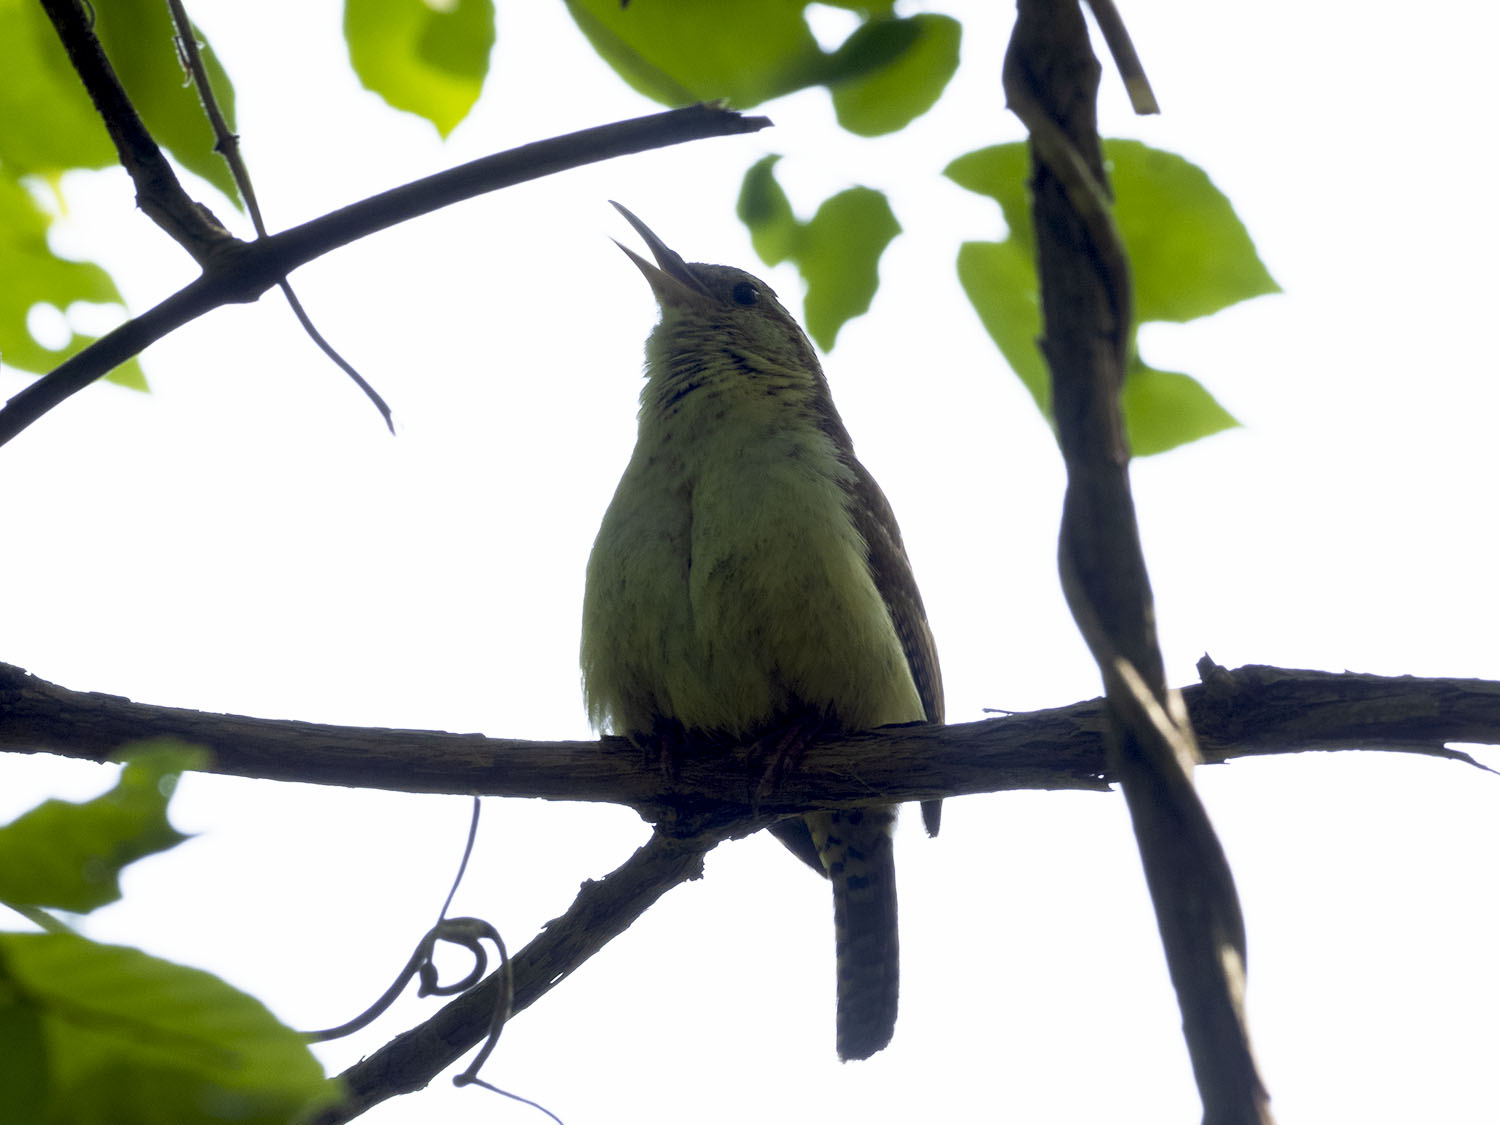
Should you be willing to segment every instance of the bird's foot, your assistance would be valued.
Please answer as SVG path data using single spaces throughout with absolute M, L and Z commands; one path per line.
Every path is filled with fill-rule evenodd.
M 673 787 L 680 781 L 682 764 L 688 740 L 686 734 L 678 724 L 662 725 L 650 732 L 636 732 L 625 735 L 641 755 L 642 769 L 659 772 L 667 787 Z
M 786 778 L 801 763 L 807 747 L 834 729 L 835 724 L 824 715 L 803 713 L 778 726 L 752 743 L 749 748 L 749 762 L 752 773 L 759 769 L 760 776 L 751 798 L 752 808 L 758 808 L 761 801 L 775 794 Z

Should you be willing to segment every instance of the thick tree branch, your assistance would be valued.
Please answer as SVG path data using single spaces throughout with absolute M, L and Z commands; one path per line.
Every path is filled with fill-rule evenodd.
M 623 740 L 538 742 L 429 731 L 364 728 L 218 714 L 131 702 L 118 696 L 73 691 L 0 663 L 0 752 L 44 752 L 102 762 L 123 744 L 144 738 L 175 737 L 206 746 L 214 753 L 210 771 L 235 776 L 414 792 L 511 796 L 624 804 L 655 822 L 716 808 L 730 815 L 747 808 L 755 769 L 740 749 L 719 749 L 683 755 L 677 781 L 670 787 L 639 750 Z M 1205 659 L 1199 664 L 1204 683 L 1182 691 L 1207 761 L 1298 752 L 1366 749 L 1408 752 L 1472 762 L 1468 756 L 1446 748 L 1449 742 L 1500 744 L 1500 683 L 1485 680 L 1390 677 L 1251 666 L 1229 671 Z M 1064 707 L 939 728 L 920 726 L 890 728 L 820 743 L 758 808 L 771 816 L 822 808 L 1018 789 L 1106 789 L 1110 775 L 1104 748 L 1105 702 L 1095 699 Z
M 1132 292 L 1128 262 L 1113 223 L 1094 106 L 1100 73 L 1077 0 L 1018 0 L 1018 17 L 1003 69 L 1005 96 L 1030 133 L 1032 202 L 1044 327 L 1042 347 L 1050 371 L 1057 436 L 1068 474 L 1059 545 L 1061 582 L 1072 613 L 1102 672 L 1108 703 L 1107 764 L 1124 791 L 1179 1007 L 1207 1125 L 1269 1125 L 1268 1096 L 1255 1064 L 1244 1009 L 1245 928 L 1229 864 L 1190 777 L 1199 753 L 1183 701 L 1168 687 L 1155 631 L 1152 595 L 1134 511 L 1120 398 L 1132 329 Z M 1120 25 L 1109 40 L 1116 51 L 1129 41 Z
M 700 875 L 703 855 L 723 839 L 745 835 L 792 811 L 1019 788 L 1107 789 L 1104 700 L 944 728 L 895 728 L 813 746 L 777 792 L 752 811 L 746 799 L 759 774 L 741 751 L 727 750 L 683 755 L 678 783 L 666 788 L 659 770 L 623 741 L 542 743 L 423 731 L 382 730 L 252 718 L 142 705 L 115 696 L 73 692 L 0 663 L 0 750 L 54 752 L 101 761 L 124 741 L 170 735 L 205 744 L 214 751 L 213 771 L 243 776 L 421 792 L 471 793 L 617 802 L 631 806 L 661 825 L 650 842 L 607 878 L 584 885 L 570 910 L 547 927 L 515 957 L 515 1013 L 527 1007 L 625 929 L 670 888 Z M 1298 751 L 1373 748 L 1473 760 L 1445 746 L 1450 741 L 1500 744 L 1500 682 L 1390 677 L 1253 667 L 1227 671 L 1206 658 L 1199 664 L 1204 683 L 1182 693 L 1200 729 L 1207 760 Z M 342 1074 L 348 1096 L 319 1119 L 319 1125 L 346 1121 L 386 1098 L 421 1088 L 484 1037 L 499 984 L 493 976 Z
M 58 404 L 175 329 L 224 304 L 252 302 L 296 268 L 350 242 L 468 198 L 591 163 L 697 139 L 757 131 L 771 124 L 766 117 L 751 117 L 705 103 L 584 130 L 491 155 L 377 195 L 268 238 L 246 243 L 232 238 L 219 246 L 206 260 L 203 275 L 150 310 L 115 329 L 22 390 L 0 409 L 0 445 L 5 443 Z

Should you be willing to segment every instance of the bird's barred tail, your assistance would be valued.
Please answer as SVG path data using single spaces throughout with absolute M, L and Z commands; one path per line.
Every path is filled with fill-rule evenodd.
M 837 1051 L 842 1060 L 865 1059 L 886 1046 L 892 1037 L 897 1013 L 899 982 L 899 957 L 896 892 L 892 835 L 894 809 L 870 808 L 808 815 L 807 823 L 832 883 L 834 903 L 837 976 Z

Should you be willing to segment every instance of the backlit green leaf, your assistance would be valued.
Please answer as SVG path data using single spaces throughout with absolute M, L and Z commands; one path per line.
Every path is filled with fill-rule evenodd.
M 122 298 L 107 272 L 97 264 L 59 258 L 49 249 L 47 234 L 51 219 L 28 190 L 0 171 L 0 260 L 7 264 L 0 272 L 0 364 L 12 369 L 43 373 L 90 344 L 95 337 L 70 332 L 70 338 L 59 348 L 48 348 L 34 339 L 28 328 L 28 315 L 35 304 L 53 305 L 62 314 L 77 301 L 122 305 Z M 145 380 L 137 360 L 132 359 L 106 377 L 128 386 L 145 389 Z
M 867 13 L 878 16 L 889 16 L 895 9 L 895 0 L 818 0 L 823 6 L 848 10 L 861 14 Z
M 26 174 L 53 175 L 72 168 L 99 168 L 117 164 L 117 156 L 102 121 L 63 50 L 55 30 L 39 4 L 14 2 L 0 5 L 0 42 L 7 43 L 5 80 L 0 85 L 0 161 L 11 178 Z M 232 199 L 237 198 L 226 164 L 213 150 L 214 139 L 195 90 L 184 82 L 184 72 L 175 54 L 173 30 L 166 5 L 155 0 L 98 0 L 92 7 L 95 29 L 115 72 L 154 138 L 186 167 L 216 185 Z M 234 90 L 210 46 L 199 36 L 201 51 L 217 99 L 232 129 L 234 120 Z
M 889 3 L 839 5 L 858 12 L 863 21 L 835 52 L 821 50 L 805 19 L 809 0 L 759 0 L 755 4 L 714 0 L 567 0 L 570 13 L 597 53 L 635 90 L 668 106 L 721 98 L 741 109 L 814 85 L 828 85 L 840 123 L 853 133 L 869 136 L 896 131 L 933 106 L 957 67 L 961 25 L 950 17 L 928 14 L 896 19 Z
M 1026 180 L 1030 173 L 1028 152 L 1026 143 L 1016 142 L 985 147 L 955 158 L 944 170 L 943 174 L 964 189 L 993 198 L 1000 206 L 1010 239 L 1018 242 L 1034 259 L 1029 187 Z
M 1010 367 L 1018 376 L 1044 415 L 1051 416 L 1051 387 L 1048 371 L 1037 345 L 1042 327 L 1036 269 L 1027 251 L 1014 238 L 1003 242 L 965 242 L 960 249 L 957 262 L 958 276 L 967 296 Z
M 7 44 L 5 79 L 0 86 L 0 246 L 0 348 L 0 364 L 43 373 L 92 342 L 93 336 L 73 333 L 59 345 L 45 346 L 29 334 L 25 320 L 34 305 L 51 305 L 63 316 L 76 301 L 120 303 L 119 293 L 100 266 L 57 258 L 45 241 L 51 217 L 31 200 L 20 179 L 31 175 L 52 181 L 68 169 L 109 167 L 117 162 L 116 150 L 41 5 L 15 2 L 0 5 L 0 40 Z M 214 139 L 195 90 L 185 82 L 166 5 L 154 0 L 99 0 L 88 9 L 107 57 L 153 137 L 182 165 L 238 199 L 227 165 L 213 149 Z M 211 49 L 200 37 L 201 52 L 220 107 L 233 128 L 234 90 Z M 142 390 L 147 385 L 139 363 L 133 358 L 105 378 Z
M 1200 383 L 1189 375 L 1153 369 L 1136 360 L 1128 369 L 1122 395 L 1122 403 L 1131 450 L 1135 455 L 1144 456 L 1162 452 L 1240 425 L 1237 419 L 1221 406 Z
M 0 1120 L 68 1123 L 72 1125 L 193 1125 L 233 1121 L 242 1125 L 284 1125 L 339 1096 L 299 1035 L 280 1024 L 262 1004 L 208 973 L 167 962 L 126 947 L 99 944 L 72 934 L 0 934 L 0 1011 L 13 1010 L 7 1023 L 40 1021 L 45 1062 L 44 1115 L 18 1114 L 21 1099 L 35 1105 L 36 1090 L 0 1088 Z
M 40 4 L 14 1 L 0 5 L 0 42 L 5 42 L 5 73 L 0 89 L 0 165 L 11 180 L 25 173 L 52 174 L 70 168 L 100 168 L 116 163 L 116 153 L 102 121 L 70 65 L 56 33 Z
M 757 254 L 770 265 L 793 259 L 807 284 L 803 315 L 807 330 L 819 347 L 830 351 L 843 324 L 868 310 L 878 287 L 878 262 L 886 247 L 902 230 L 884 194 L 866 187 L 852 187 L 825 200 L 810 221 L 798 221 L 773 172 L 779 157 L 774 155 L 761 159 L 745 173 L 737 212 L 749 229 Z
M 168 824 L 165 807 L 178 772 L 202 763 L 202 751 L 164 740 L 132 747 L 114 789 L 88 802 L 46 801 L 0 829 L 0 901 L 84 913 L 120 898 L 118 874 L 126 865 L 145 856 L 169 849 L 186 839 Z
M 742 109 L 817 82 L 826 59 L 807 25 L 804 14 L 805 0 L 758 0 L 754 3 L 727 3 L 722 0 L 634 0 L 626 6 L 615 0 L 567 0 L 571 15 L 598 54 L 636 91 L 668 106 L 721 98 Z
M 1199 168 L 1182 158 L 1132 141 L 1105 141 L 1104 148 L 1116 197 L 1115 219 L 1131 263 L 1137 324 L 1153 320 L 1181 321 L 1210 314 L 1248 298 L 1278 291 L 1229 202 Z M 965 188 L 993 198 L 1000 206 L 1011 236 L 1004 243 L 968 243 L 960 250 L 958 269 L 961 282 L 993 340 L 1045 412 L 1049 402 L 1047 371 L 1035 342 L 1042 331 L 1028 187 L 1029 157 L 1024 142 L 980 148 L 953 160 L 944 173 Z M 1133 451 L 1141 456 L 1163 451 L 1239 424 L 1194 378 L 1180 373 L 1157 371 L 1134 358 L 1127 373 L 1122 402 Z
M 12 994 L 6 986 L 4 964 L 0 961 L 0 1121 L 21 1122 L 41 1122 L 48 1097 L 49 1071 L 43 1020 L 39 1011 Z
M 488 72 L 490 54 L 495 42 L 495 14 L 492 0 L 456 0 L 442 4 L 413 0 L 345 0 L 344 29 L 352 66 L 364 85 L 395 108 L 417 114 L 432 122 L 445 138 L 464 118 L 478 99 Z
M 737 215 L 748 229 L 757 254 L 767 265 L 777 265 L 794 255 L 801 235 L 801 225 L 796 218 L 787 197 L 774 176 L 774 167 L 781 156 L 771 153 L 755 163 L 745 174 L 737 205 Z
M 867 57 L 879 62 L 829 84 L 839 125 L 859 136 L 874 136 L 898 131 L 934 106 L 958 67 L 961 25 L 949 16 L 922 14 L 906 19 L 870 20 L 857 29 L 835 55 L 835 59 Z
M 1132 264 L 1136 318 L 1141 323 L 1155 320 L 1181 322 L 1212 314 L 1246 299 L 1281 291 L 1258 256 L 1247 231 L 1229 201 L 1200 168 L 1180 156 L 1127 139 L 1104 142 L 1110 177 L 1117 201 L 1115 219 Z
M 830 351 L 843 324 L 868 310 L 878 285 L 878 262 L 886 247 L 902 230 L 884 194 L 866 187 L 853 187 L 826 199 L 803 229 L 795 257 L 808 286 L 804 307 L 808 332 L 823 350 Z

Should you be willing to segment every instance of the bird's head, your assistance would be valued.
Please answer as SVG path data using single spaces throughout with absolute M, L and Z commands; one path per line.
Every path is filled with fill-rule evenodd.
M 769 374 L 802 374 L 819 387 L 824 381 L 813 347 L 795 318 L 781 305 L 770 285 L 736 267 L 686 262 L 635 215 L 619 203 L 613 204 L 645 241 L 655 259 L 653 263 L 617 241 L 648 281 L 662 310 L 662 318 L 651 343 L 674 360 L 696 357 L 701 362 L 713 354 L 724 354 L 738 369 Z

